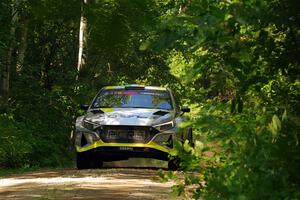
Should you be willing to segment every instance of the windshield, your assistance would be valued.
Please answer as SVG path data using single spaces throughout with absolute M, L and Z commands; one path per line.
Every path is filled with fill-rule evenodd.
M 150 90 L 125 90 L 119 89 L 117 90 L 104 90 L 98 94 L 93 103 L 91 108 L 139 108 L 160 109 L 169 110 L 173 109 L 170 95 L 168 91 Z

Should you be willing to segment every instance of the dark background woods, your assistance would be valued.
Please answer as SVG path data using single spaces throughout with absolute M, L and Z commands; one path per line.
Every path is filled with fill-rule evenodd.
M 299 97 L 300 90 L 299 73 L 299 35 L 299 4 L 296 0 L 274 1 L 263 1 L 255 0 L 243 1 L 143 0 L 115 0 L 82 2 L 75 0 L 58 1 L 54 0 L 41 1 L 35 0 L 2 0 L 0 7 L 0 168 L 43 166 L 69 166 L 73 159 L 73 154 L 70 146 L 69 137 L 73 127 L 74 118 L 80 114 L 79 104 L 89 102 L 96 92 L 104 85 L 115 85 L 129 83 L 141 83 L 151 85 L 159 85 L 172 88 L 181 99 L 181 103 L 191 106 L 193 110 L 190 116 L 197 138 L 196 146 L 192 149 L 187 144 L 175 151 L 183 160 L 182 165 L 185 169 L 200 171 L 204 176 L 193 178 L 186 175 L 186 180 L 174 189 L 179 193 L 184 192 L 185 185 L 199 184 L 194 197 L 203 196 L 208 199 L 298 199 L 300 159 L 299 148 Z M 80 67 L 78 67 L 79 39 L 80 22 L 83 18 L 86 23 L 84 46 Z M 205 187 L 198 183 L 203 180 L 207 183 Z M 207 152 L 214 153 L 212 158 L 207 157 Z

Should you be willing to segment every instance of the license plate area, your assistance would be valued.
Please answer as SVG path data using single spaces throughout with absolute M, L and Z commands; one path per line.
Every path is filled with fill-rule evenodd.
M 141 127 L 121 126 L 107 126 L 102 133 L 101 135 L 100 133 L 101 139 L 105 142 L 109 142 L 128 143 L 144 143 L 148 142 L 151 138 L 150 139 L 150 134 L 149 127 Z
M 144 139 L 146 135 L 145 131 L 141 130 L 131 130 L 113 129 L 109 129 L 106 138 L 109 139 L 120 139 L 137 140 L 142 140 Z

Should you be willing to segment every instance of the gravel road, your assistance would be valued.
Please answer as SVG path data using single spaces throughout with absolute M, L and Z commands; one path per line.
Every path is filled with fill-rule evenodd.
M 121 161 L 105 164 L 104 169 L 81 170 L 71 169 L 49 170 L 41 170 L 34 172 L 17 175 L 13 175 L 0 177 L 0 199 L 7 200 L 7 199 L 22 200 L 63 200 L 67 199 L 86 200 L 92 199 L 107 200 L 152 200 L 179 199 L 174 197 L 170 196 L 172 182 L 161 183 L 157 174 L 158 168 L 164 168 L 166 164 L 161 161 L 150 162 L 136 159 L 137 160 Z

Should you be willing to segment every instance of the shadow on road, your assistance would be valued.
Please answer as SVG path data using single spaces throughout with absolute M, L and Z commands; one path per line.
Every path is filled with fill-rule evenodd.
M 158 169 L 166 169 L 167 167 L 167 162 L 165 161 L 158 160 L 154 159 L 138 158 L 130 158 L 132 159 L 118 161 L 108 162 L 104 162 L 104 167 L 107 168 L 116 168 L 120 167 L 125 168 L 139 168 Z

